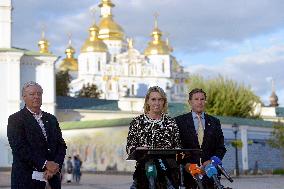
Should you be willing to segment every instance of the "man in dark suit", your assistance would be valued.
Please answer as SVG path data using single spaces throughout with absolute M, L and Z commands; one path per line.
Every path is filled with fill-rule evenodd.
M 210 158 L 213 156 L 216 156 L 222 159 L 226 153 L 226 149 L 224 145 L 224 138 L 220 122 L 217 118 L 209 115 L 204 112 L 206 99 L 206 93 L 202 89 L 194 88 L 189 94 L 189 98 L 188 102 L 191 105 L 192 111 L 186 114 L 176 117 L 175 119 L 179 129 L 182 147 L 186 149 L 202 149 L 202 153 L 198 155 L 199 154 L 193 154 L 188 158 L 186 159 L 186 163 L 196 163 L 204 167 L 211 162 Z M 185 184 L 187 189 L 196 188 L 196 184 L 192 177 L 189 173 L 185 172 Z M 205 176 L 203 179 L 203 185 L 208 189 L 214 188 L 214 184 L 212 180 Z
M 44 189 L 46 185 L 47 181 L 52 189 L 61 189 L 60 171 L 66 152 L 66 145 L 62 137 L 62 134 L 58 123 L 56 117 L 48 113 L 41 111 L 42 99 L 42 95 L 43 91 L 41 86 L 34 82 L 29 82 L 23 85 L 22 96 L 26 106 L 18 112 L 11 115 L 8 120 L 7 134 L 10 146 L 12 150 L 13 160 L 11 178 L 11 189 Z

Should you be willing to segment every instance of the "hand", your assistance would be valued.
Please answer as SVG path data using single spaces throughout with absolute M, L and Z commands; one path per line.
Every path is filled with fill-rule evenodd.
M 148 149 L 148 147 L 146 146 L 140 146 L 135 148 L 139 150 L 140 149 Z
M 47 161 L 46 165 L 45 166 L 47 170 L 54 174 L 58 172 L 59 170 L 59 164 L 58 164 L 53 161 Z
M 51 172 L 47 170 L 44 172 L 44 177 L 47 181 L 48 180 L 53 177 L 54 174 Z
M 211 160 L 209 160 L 205 161 L 202 165 L 202 167 L 207 167 L 205 166 L 211 163 Z

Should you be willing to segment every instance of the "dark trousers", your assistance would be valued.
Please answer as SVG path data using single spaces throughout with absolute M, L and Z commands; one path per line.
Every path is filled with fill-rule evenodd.
M 35 189 L 45 189 L 46 185 L 46 182 L 42 181 L 34 180 L 32 180 L 32 188 Z

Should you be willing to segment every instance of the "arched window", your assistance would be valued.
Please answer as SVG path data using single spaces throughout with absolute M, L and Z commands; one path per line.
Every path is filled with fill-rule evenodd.
M 101 63 L 99 59 L 98 61 L 98 70 L 100 73 L 101 69 Z
M 87 57 L 86 62 L 86 72 L 89 72 L 89 59 Z
M 134 96 L 135 94 L 135 87 L 133 83 L 131 86 L 131 95 Z
M 165 62 L 163 60 L 162 65 L 162 72 L 165 73 Z
M 108 90 L 111 91 L 112 91 L 112 83 L 110 81 L 108 85 Z

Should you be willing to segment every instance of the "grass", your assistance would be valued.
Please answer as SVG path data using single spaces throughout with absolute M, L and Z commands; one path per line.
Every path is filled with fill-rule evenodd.
M 123 118 L 119 119 L 109 119 L 101 120 L 83 121 L 65 122 L 61 122 L 60 124 L 60 128 L 63 130 L 80 129 L 92 128 L 109 127 L 124 126 L 129 125 L 132 119 L 133 118 Z

